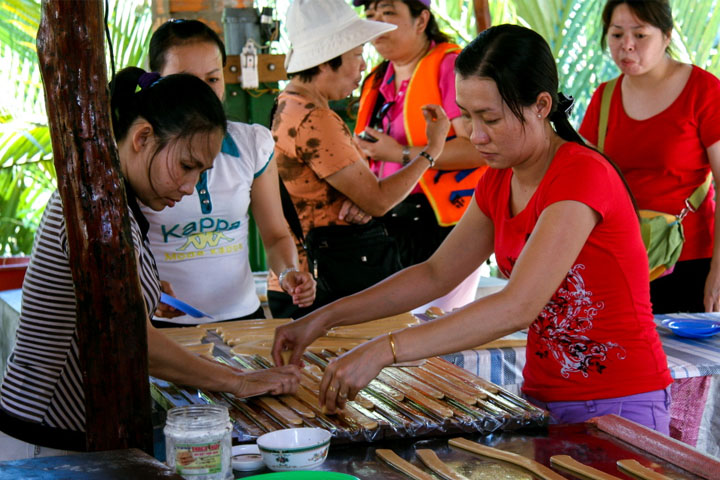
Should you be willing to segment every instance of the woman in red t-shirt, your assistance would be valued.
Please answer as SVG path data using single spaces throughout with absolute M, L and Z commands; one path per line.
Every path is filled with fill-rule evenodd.
M 459 54 L 456 64 L 457 101 L 472 133 L 469 138 L 490 166 L 475 190 L 475 199 L 451 234 L 429 260 L 406 269 L 360 293 L 339 300 L 276 331 L 272 356 L 281 365 L 281 350 L 292 350 L 291 362 L 299 363 L 304 348 L 331 327 L 358 323 L 405 312 L 451 289 L 494 252 L 500 268 L 510 281 L 502 291 L 480 299 L 437 320 L 376 338 L 359 346 L 329 364 L 320 386 L 320 401 L 332 411 L 354 397 L 384 366 L 472 348 L 524 328 L 529 328 L 523 392 L 551 412 L 557 422 L 580 422 L 594 416 L 613 412 L 667 433 L 669 428 L 669 385 L 672 381 L 653 320 L 649 298 L 648 265 L 631 196 L 619 173 L 603 156 L 585 146 L 566 118 L 572 101 L 557 93 L 558 77 L 552 53 L 541 35 L 520 26 L 502 25 L 485 30 Z
M 717 185 L 720 171 L 720 79 L 700 68 L 674 60 L 668 55 L 673 25 L 672 13 L 667 0 L 648 2 L 627 2 L 623 0 L 609 0 L 603 11 L 603 47 L 607 42 L 613 59 L 622 73 L 612 95 L 603 151 L 621 168 L 640 208 L 677 215 L 685 208 L 685 200 L 713 173 Z M 720 311 L 720 246 L 716 229 L 718 212 L 715 206 L 715 191 L 712 185 L 697 211 L 689 213 L 683 220 L 685 240 L 681 256 L 672 273 L 653 281 L 650 286 L 653 311 L 657 313 Z M 606 84 L 602 84 L 594 94 L 579 132 L 591 143 L 598 144 L 598 126 L 601 100 Z

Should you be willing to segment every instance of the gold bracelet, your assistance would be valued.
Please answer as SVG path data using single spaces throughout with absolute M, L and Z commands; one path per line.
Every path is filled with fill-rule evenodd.
M 393 364 L 397 364 L 396 351 L 396 347 L 394 337 L 392 332 L 391 331 L 388 335 L 389 340 L 393 357 Z

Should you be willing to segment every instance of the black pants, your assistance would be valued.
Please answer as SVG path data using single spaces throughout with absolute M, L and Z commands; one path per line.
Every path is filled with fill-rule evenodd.
M 651 282 L 650 287 L 651 299 L 653 307 L 653 313 L 658 314 L 668 313 L 689 312 L 693 313 L 705 311 L 704 302 L 704 290 L 706 279 L 710 269 L 711 258 L 700 259 L 677 262 L 672 273 Z
M 199 324 L 182 324 L 174 323 L 169 321 L 157 320 L 153 318 L 151 321 L 152 325 L 156 328 L 173 328 L 191 326 L 195 326 Z M 265 318 L 265 315 L 262 306 L 254 312 L 248 315 L 242 317 L 218 321 L 217 323 L 235 321 L 240 320 L 263 319 Z
M 56 449 L 74 451 L 87 451 L 86 436 L 84 432 L 64 430 L 33 422 L 22 419 L 0 408 L 0 431 L 18 440 L 35 445 Z
M 294 304 L 291 296 L 283 291 L 283 292 L 268 290 L 267 293 L 269 307 L 273 318 L 288 318 L 297 319 L 319 308 L 327 303 L 318 299 L 309 307 L 301 308 Z
M 417 193 L 409 196 L 380 219 L 386 226 L 390 235 L 396 240 L 400 253 L 402 265 L 405 268 L 426 260 L 433 254 L 451 231 L 453 227 L 443 227 L 438 224 L 433 210 L 424 193 Z
M 403 268 L 419 263 L 428 259 L 441 244 L 453 227 L 443 227 L 439 226 L 431 206 L 424 194 L 420 193 L 409 196 L 384 216 L 378 219 L 384 224 L 389 234 L 397 242 L 401 263 Z M 318 291 L 318 296 L 311 307 L 299 308 L 292 303 L 292 297 L 284 292 L 268 291 L 268 303 L 274 318 L 290 318 L 297 319 L 331 302 L 334 298 L 323 298 L 322 292 Z

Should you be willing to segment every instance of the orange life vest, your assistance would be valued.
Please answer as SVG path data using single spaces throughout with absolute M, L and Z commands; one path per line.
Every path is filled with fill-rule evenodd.
M 425 104 L 443 104 L 439 86 L 440 65 L 445 55 L 460 50 L 459 46 L 449 43 L 440 43 L 433 48 L 420 61 L 414 71 L 406 91 L 403 108 L 403 117 L 406 135 L 409 146 L 426 145 L 425 123 L 421 108 Z M 428 169 L 420 179 L 420 186 L 432 206 L 439 224 L 443 226 L 451 226 L 458 222 L 469 204 L 478 181 L 487 167 L 483 166 L 464 170 L 446 170 Z M 376 68 L 370 74 L 363 84 L 355 133 L 361 133 L 369 123 L 379 94 L 378 89 L 372 89 Z M 451 128 L 448 136 L 454 136 L 456 132 Z

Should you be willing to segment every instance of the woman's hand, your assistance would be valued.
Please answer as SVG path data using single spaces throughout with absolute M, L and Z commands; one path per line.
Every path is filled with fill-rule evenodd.
M 442 107 L 434 104 L 429 104 L 422 107 L 422 111 L 426 124 L 426 134 L 428 141 L 426 150 L 433 158 L 437 159 L 443 151 L 451 123 Z
M 284 276 L 281 288 L 291 296 L 294 304 L 300 307 L 309 307 L 314 301 L 316 293 L 316 282 L 312 274 L 308 272 L 290 271 Z
M 352 224 L 367 224 L 372 218 L 372 216 L 363 211 L 360 207 L 347 198 L 342 205 L 339 213 L 338 218 Z
M 162 318 L 172 318 L 184 315 L 184 313 L 165 303 L 159 302 L 157 307 L 154 313 L 155 316 Z M 171 296 L 176 297 L 175 292 L 174 292 L 170 283 L 166 281 L 161 281 L 161 291 Z
M 319 337 L 325 334 L 326 329 L 319 325 L 320 321 L 313 321 L 312 313 L 307 316 L 276 328 L 272 350 L 272 355 L 275 365 L 279 366 L 287 364 L 293 364 L 302 367 L 303 363 L 301 359 L 306 347 Z M 284 352 L 287 356 L 287 352 L 291 352 L 290 357 L 282 357 Z
M 326 407 L 329 413 L 333 413 L 337 408 L 342 409 L 348 400 L 354 400 L 358 392 L 377 376 L 384 367 L 391 364 L 393 360 L 391 347 L 387 335 L 383 335 L 360 345 L 339 357 L 330 361 L 326 369 L 320 385 L 319 396 L 320 405 Z
M 398 143 L 394 138 L 380 131 L 367 126 L 364 132 L 368 135 L 376 139 L 376 141 L 367 141 L 356 135 L 354 138 L 355 143 L 368 158 L 378 161 L 402 163 L 402 152 L 403 146 Z
M 237 376 L 239 381 L 236 384 L 229 392 L 239 398 L 255 396 L 265 394 L 276 395 L 294 393 L 297 389 L 300 379 L 300 371 L 296 366 L 291 365 L 263 370 L 253 371 L 244 371 Z

